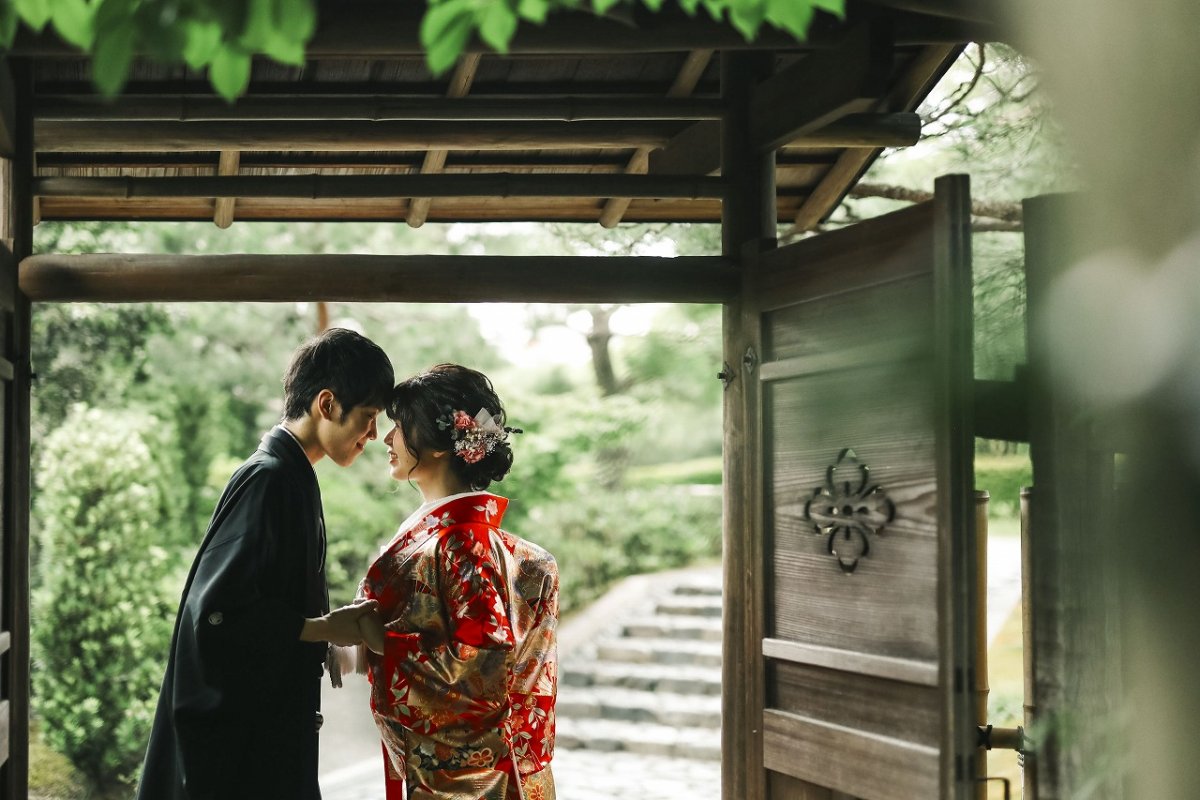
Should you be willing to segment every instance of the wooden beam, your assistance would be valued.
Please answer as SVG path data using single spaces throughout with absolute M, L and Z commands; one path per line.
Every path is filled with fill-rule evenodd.
M 679 120 L 719 119 L 724 109 L 720 99 L 677 96 L 649 98 L 643 96 L 607 97 L 528 97 L 516 102 L 510 98 L 448 96 L 440 98 L 377 95 L 352 97 L 319 93 L 309 94 L 245 96 L 232 103 L 206 95 L 126 95 L 113 99 L 87 95 L 40 96 L 34 113 L 37 120 L 82 122 L 87 121 L 170 121 L 181 122 L 315 120 L 368 121 L 550 121 Z
M 977 0 L 864 0 L 869 4 L 888 9 L 911 12 L 918 14 L 971 22 L 992 23 L 996 21 L 999 4 L 984 2 Z
M 163 152 L 228 150 L 251 151 L 393 151 L 442 149 L 451 150 L 557 149 L 657 147 L 665 145 L 678 129 L 675 123 L 651 121 L 550 123 L 532 122 L 487 123 L 298 121 L 290 122 L 79 122 L 44 120 L 35 124 L 35 142 L 38 152 Z
M 885 114 L 866 113 L 848 115 L 788 142 L 786 148 L 855 149 L 872 149 L 910 146 L 919 140 L 921 129 L 920 116 L 914 113 L 895 113 Z M 718 170 L 720 149 L 720 124 L 705 121 L 694 124 L 675 136 L 666 146 L 650 153 L 648 174 L 655 175 L 708 174 Z
M 605 197 L 617 195 L 641 198 L 718 198 L 724 195 L 725 180 L 701 176 L 654 176 L 581 173 L 577 174 L 448 174 L 426 175 L 301 175 L 83 178 L 54 177 L 34 179 L 34 194 L 45 197 L 102 197 L 125 198 L 184 197 L 370 198 L 434 197 Z
M 460 99 L 466 96 L 477 72 L 481 55 L 469 53 L 460 58 L 447 91 L 447 99 Z M 411 199 L 406 219 L 409 226 L 415 228 L 422 226 L 427 218 L 432 200 L 427 196 Z M 421 170 L 422 174 L 434 174 L 442 172 L 448 155 L 448 150 L 439 148 L 426 152 Z
M 236 198 L 232 196 L 221 196 L 216 198 L 214 212 L 214 222 L 218 228 L 225 229 L 231 225 L 233 220 Z M 217 174 L 221 176 L 237 176 L 239 169 L 240 153 L 235 150 L 225 150 L 220 152 Z
M 622 257 L 386 256 L 340 255 L 231 255 L 209 256 L 138 255 L 41 255 L 25 258 L 20 265 L 20 289 L 34 301 L 150 302 L 239 301 L 548 302 L 724 302 L 737 290 L 738 272 L 729 260 L 718 257 Z
M 839 47 L 810 54 L 786 69 L 774 75 L 755 88 L 752 105 L 752 142 L 761 151 L 773 150 L 810 132 L 817 130 L 846 115 L 873 110 L 880 97 L 885 93 L 891 72 L 894 48 L 889 31 L 882 24 L 860 24 L 849 32 L 844 43 Z
M 667 93 L 667 99 L 675 99 L 685 97 L 693 92 L 711 61 L 714 51 L 710 50 L 697 50 L 688 54 Z M 621 220 L 630 203 L 631 198 L 609 198 L 600 216 L 601 225 L 608 228 L 615 227 Z M 631 174 L 645 174 L 648 170 L 651 148 L 639 147 L 629 161 L 625 171 Z
M 791 234 L 812 230 L 832 212 L 877 155 L 880 148 L 846 150 L 797 212 Z M 912 111 L 953 62 L 961 50 L 961 46 L 932 46 L 923 49 L 912 60 L 901 78 L 881 102 L 881 111 Z

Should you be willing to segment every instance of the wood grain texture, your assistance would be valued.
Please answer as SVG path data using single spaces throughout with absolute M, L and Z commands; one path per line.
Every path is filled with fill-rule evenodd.
M 21 290 L 34 300 L 125 302 L 170 301 L 281 301 L 314 300 L 438 302 L 519 302 L 541 297 L 545 302 L 652 302 L 722 302 L 735 294 L 738 273 L 728 260 L 717 257 L 564 257 L 312 255 L 121 256 L 115 255 L 45 255 L 26 258 L 20 266 Z M 507 276 L 503 282 L 494 280 L 499 273 Z
M 817 721 L 803 716 L 769 709 L 764 715 L 765 763 L 769 769 L 805 780 L 829 785 L 866 800 L 908 800 L 937 797 L 939 793 L 937 774 L 938 749 Z
M 865 732 L 892 737 L 931 747 L 938 747 L 940 718 L 936 686 L 926 686 L 857 674 L 848 674 L 841 669 L 779 662 L 773 662 L 771 707 L 836 725 L 847 719 L 854 719 L 856 727 Z
M 832 669 L 902 683 L 926 686 L 938 686 L 938 671 L 936 662 L 905 659 L 874 655 L 855 650 L 846 650 L 779 639 L 767 638 L 763 640 L 763 655 L 780 662 Z

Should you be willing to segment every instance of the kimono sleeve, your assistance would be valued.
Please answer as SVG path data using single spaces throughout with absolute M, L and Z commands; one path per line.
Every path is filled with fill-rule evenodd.
M 487 526 L 465 524 L 448 528 L 441 534 L 436 553 L 437 596 L 441 606 L 444 636 L 435 637 L 428 634 L 388 632 L 383 664 L 387 686 L 403 689 L 408 684 L 459 686 L 469 683 L 480 688 L 484 696 L 473 698 L 486 706 L 502 703 L 506 685 L 507 658 L 516 643 L 508 612 L 509 587 L 496 540 Z

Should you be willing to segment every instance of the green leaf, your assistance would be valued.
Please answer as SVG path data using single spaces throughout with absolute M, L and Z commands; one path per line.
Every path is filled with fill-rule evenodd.
M 248 85 L 250 77 L 251 58 L 250 54 L 234 46 L 227 45 L 216 51 L 209 68 L 209 78 L 212 85 L 221 96 L 231 102 L 244 92 Z
M 519 0 L 518 7 L 518 13 L 521 18 L 535 23 L 540 25 L 544 24 L 550 7 L 549 0 Z
M 732 0 L 730 11 L 730 22 L 734 28 L 740 32 L 747 41 L 753 41 L 765 17 L 765 4 L 763 0 Z M 803 1 L 796 5 L 805 5 Z
M 92 60 L 93 81 L 101 93 L 107 96 L 112 96 L 118 93 L 126 81 L 134 50 L 134 26 L 124 25 L 97 31 Z
M 65 41 L 87 51 L 94 41 L 93 8 L 83 0 L 51 0 L 52 20 L 55 28 Z
M 622 0 L 593 0 L 592 4 L 594 12 L 598 15 L 604 15 L 619 3 Z
M 426 50 L 426 64 L 434 75 L 440 75 L 452 66 L 461 54 L 469 38 L 474 26 L 474 19 L 471 7 L 471 0 L 448 0 L 435 6 L 430 6 L 422 20 L 420 34 L 421 41 Z
M 647 8 L 656 13 L 660 11 L 663 5 L 664 0 L 642 0 L 642 2 Z
M 244 28 L 237 40 L 247 51 L 257 52 L 263 49 L 274 34 L 273 0 L 249 0 L 246 6 L 246 15 Z
M 222 30 L 219 24 L 212 22 L 194 22 L 185 29 L 187 38 L 182 53 L 183 59 L 190 68 L 198 70 L 210 63 L 221 43 Z
M 13 4 L 19 17 L 34 31 L 41 31 L 49 20 L 52 12 L 49 0 L 13 0 Z
M 845 18 L 845 0 L 809 0 L 810 5 L 815 9 L 823 10 L 839 18 Z
M 518 19 L 514 11 L 505 0 L 492 0 L 476 14 L 480 36 L 485 43 L 497 52 L 506 53 L 508 49 L 508 45 L 517 28 Z
M 313 0 L 275 0 L 274 5 L 275 26 L 279 34 L 296 43 L 306 44 L 315 32 L 317 24 L 317 10 Z
M 20 20 L 14 7 L 8 3 L 0 2 L 0 46 L 7 48 L 11 46 Z
M 303 42 L 292 40 L 275 34 L 266 42 L 261 49 L 264 54 L 281 63 L 296 66 L 302 66 L 305 62 L 305 47 Z
M 768 0 L 766 7 L 766 18 L 774 25 L 790 33 L 798 39 L 802 40 L 807 37 L 808 28 L 814 13 L 813 0 L 806 0 L 799 2 L 792 0 Z

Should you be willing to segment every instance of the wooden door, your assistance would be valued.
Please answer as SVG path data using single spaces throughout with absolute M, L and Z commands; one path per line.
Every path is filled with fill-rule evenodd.
M 728 398 L 724 796 L 778 800 L 966 798 L 973 787 L 976 720 L 971 706 L 973 614 L 973 458 L 969 191 L 965 176 L 939 179 L 934 201 L 791 245 L 745 256 L 745 289 L 727 317 L 727 360 L 739 367 Z

